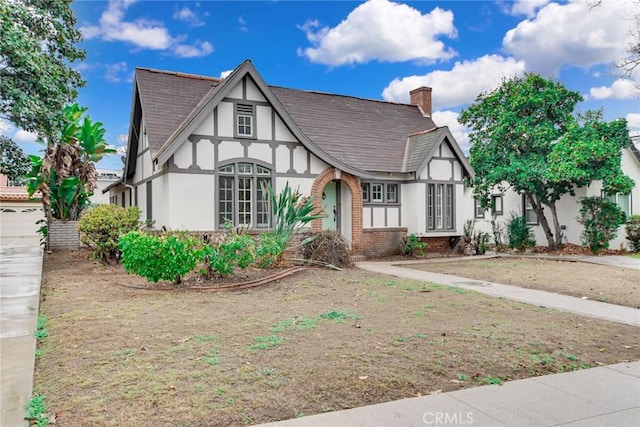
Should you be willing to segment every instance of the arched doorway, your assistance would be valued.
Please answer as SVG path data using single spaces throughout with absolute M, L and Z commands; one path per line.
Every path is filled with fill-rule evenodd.
M 327 229 L 338 230 L 352 245 L 352 249 L 356 254 L 360 249 L 360 241 L 362 234 L 362 191 L 358 178 L 342 171 L 331 168 L 322 172 L 315 180 L 312 189 L 312 194 L 316 196 L 315 201 L 317 209 L 322 209 L 328 215 L 324 218 L 312 221 L 312 230 L 316 232 Z

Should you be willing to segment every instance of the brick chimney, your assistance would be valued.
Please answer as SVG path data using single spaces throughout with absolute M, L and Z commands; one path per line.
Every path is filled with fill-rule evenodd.
M 423 86 L 416 89 L 410 91 L 410 101 L 411 105 L 418 106 L 425 117 L 431 117 L 432 111 L 432 100 L 431 96 L 432 88 Z

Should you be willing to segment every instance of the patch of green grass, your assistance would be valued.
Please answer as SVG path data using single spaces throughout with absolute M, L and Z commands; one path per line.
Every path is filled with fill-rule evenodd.
M 377 331 L 373 328 L 366 328 L 365 331 L 366 333 L 375 334 L 376 332 Z
M 272 377 L 276 375 L 275 370 L 271 368 L 266 368 L 262 369 L 262 374 L 269 377 Z
M 640 253 L 630 253 L 625 255 L 628 257 L 635 258 L 637 259 L 640 259 Z
M 35 338 L 39 341 L 41 341 L 48 337 L 48 332 L 46 328 L 48 319 L 43 315 L 39 313 L 37 320 L 36 329 L 34 333 Z
M 208 364 L 212 366 L 218 365 L 220 362 L 219 357 L 218 359 L 218 354 L 217 350 L 213 349 L 212 348 L 209 352 L 208 356 L 204 356 L 199 359 L 201 360 Z
M 457 374 L 457 379 L 460 381 L 466 381 L 470 378 L 465 374 L 459 374 L 461 373 Z
M 47 351 L 43 349 L 36 348 L 35 353 L 35 358 L 38 359 L 43 356 L 47 353 Z
M 320 315 L 320 318 L 328 320 L 332 320 L 337 323 L 344 323 L 348 319 L 358 320 L 362 318 L 355 314 L 348 313 L 344 311 L 330 311 Z
M 215 337 L 211 335 L 196 335 L 196 339 L 201 342 L 209 342 L 215 340 Z
M 25 404 L 26 413 L 24 419 L 28 421 L 30 426 L 35 426 L 39 427 L 46 426 L 50 425 L 50 419 L 47 410 L 44 395 L 34 394 L 29 401 Z
M 414 334 L 415 338 L 422 339 L 426 338 L 426 334 L 420 333 Z
M 254 350 L 265 350 L 269 348 L 281 345 L 284 341 L 284 338 L 274 335 L 266 337 L 260 336 L 254 337 L 256 344 L 249 346 L 249 349 Z
M 276 333 L 280 333 L 288 329 L 309 330 L 317 328 L 317 319 L 301 317 L 299 318 L 292 318 L 286 319 L 270 327 L 271 332 Z
M 486 377 L 480 380 L 481 383 L 489 385 L 491 384 L 500 385 L 503 383 L 503 380 L 497 377 L 491 376 L 492 375 L 487 375 Z

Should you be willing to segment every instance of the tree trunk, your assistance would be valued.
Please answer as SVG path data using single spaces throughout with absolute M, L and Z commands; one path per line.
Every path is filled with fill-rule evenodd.
M 548 205 L 550 209 L 552 214 L 552 218 L 554 226 L 555 232 L 555 243 L 556 247 L 560 247 L 562 244 L 562 233 L 559 222 L 557 212 L 555 201 L 553 201 Z
M 555 250 L 556 246 L 554 237 L 548 222 L 544 214 L 542 204 L 536 201 L 532 194 L 526 192 L 526 197 L 527 197 L 536 214 L 537 219 L 543 230 L 546 238 L 548 242 L 548 246 L 549 250 Z

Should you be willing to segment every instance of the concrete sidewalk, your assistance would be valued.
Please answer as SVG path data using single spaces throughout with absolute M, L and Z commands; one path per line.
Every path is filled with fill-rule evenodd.
M 483 386 L 447 393 L 413 398 L 261 425 L 263 427 L 368 427 L 373 426 L 398 427 L 439 425 L 476 426 L 613 426 L 620 427 L 640 425 L 640 361 L 507 382 L 502 385 Z
M 357 263 L 357 267 L 370 271 L 393 276 L 458 287 L 472 290 L 489 295 L 573 313 L 636 326 L 640 326 L 640 309 L 584 299 L 543 291 L 478 280 L 469 279 L 446 274 L 436 273 L 402 267 L 402 264 L 417 263 L 413 261 L 389 262 L 366 261 Z M 421 264 L 425 261 L 416 261 Z
M 32 392 L 36 342 L 34 332 L 36 328 L 42 272 L 43 252 L 31 217 L 25 224 L 20 223 L 30 216 L 18 219 L 18 214 L 10 214 L 2 213 L 0 241 L 0 426 L 14 427 L 28 425 L 24 419 L 25 405 L 31 396 Z

